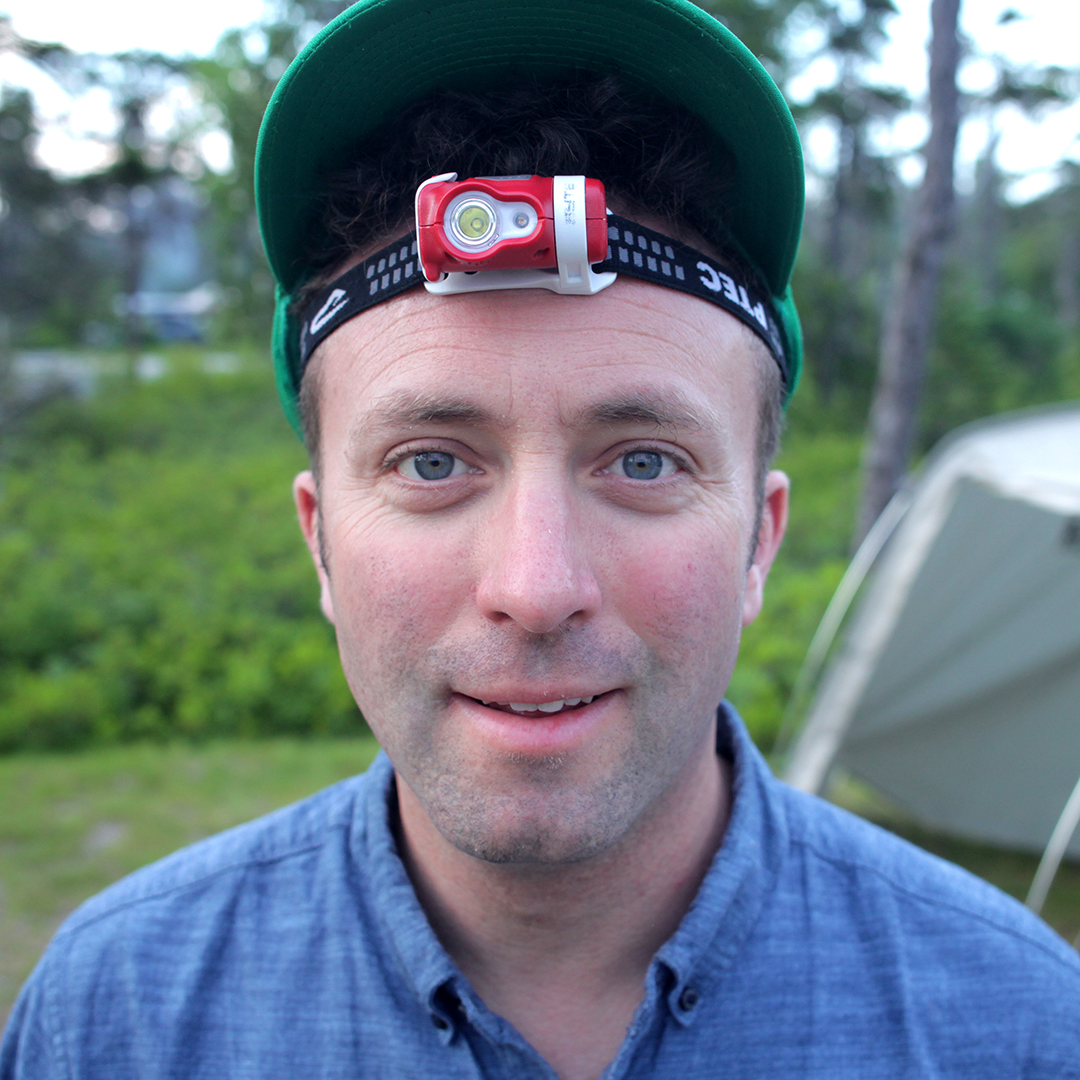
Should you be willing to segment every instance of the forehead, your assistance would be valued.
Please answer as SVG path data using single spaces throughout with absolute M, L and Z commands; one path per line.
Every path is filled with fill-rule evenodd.
M 660 420 L 676 422 L 679 427 L 722 427 L 732 439 L 751 445 L 757 428 L 756 345 L 749 331 L 725 312 L 698 299 L 636 281 L 622 279 L 602 293 L 589 297 L 558 296 L 543 290 L 518 290 L 439 298 L 417 289 L 345 323 L 319 349 L 321 430 L 325 436 L 360 425 L 417 421 L 453 410 L 458 421 L 501 425 L 614 423 L 619 410 L 645 418 L 652 407 Z

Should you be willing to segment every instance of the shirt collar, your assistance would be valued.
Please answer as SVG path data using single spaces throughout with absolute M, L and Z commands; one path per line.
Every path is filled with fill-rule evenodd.
M 365 797 L 357 810 L 367 819 L 356 834 L 363 837 L 363 850 L 357 853 L 371 886 L 371 899 L 374 916 L 381 925 L 400 973 L 413 988 L 430 1013 L 437 1030 L 447 1041 L 453 1034 L 455 994 L 451 992 L 455 982 L 464 983 L 464 978 L 436 937 L 418 900 L 399 853 L 392 823 L 396 815 L 396 795 L 394 770 L 384 751 L 380 751 L 368 770 Z
M 758 918 L 777 877 L 787 847 L 788 833 L 782 802 L 767 764 L 752 742 L 737 712 L 725 701 L 718 711 L 717 752 L 732 760 L 732 808 L 725 837 L 690 908 L 673 936 L 657 952 L 647 978 L 648 998 L 663 991 L 671 1013 L 680 1024 L 692 1024 L 702 1000 L 713 991 L 725 968 L 732 962 Z M 357 810 L 367 819 L 355 835 L 364 838 L 359 856 L 371 885 L 373 910 L 383 928 L 401 975 L 412 985 L 446 1039 L 452 1038 L 457 1001 L 476 1005 L 471 989 L 436 937 L 420 905 L 399 854 L 393 830 L 394 769 L 382 751 L 369 768 L 364 798 Z
M 733 707 L 725 701 L 718 710 L 717 751 L 732 761 L 733 790 L 731 812 L 725 836 L 692 905 L 673 936 L 659 949 L 652 966 L 663 965 L 671 974 L 666 1000 L 673 1015 L 680 1024 L 691 1024 L 699 1011 L 699 1003 L 713 991 L 724 970 L 732 963 L 757 920 L 775 885 L 788 844 L 788 829 L 783 804 L 769 768 Z

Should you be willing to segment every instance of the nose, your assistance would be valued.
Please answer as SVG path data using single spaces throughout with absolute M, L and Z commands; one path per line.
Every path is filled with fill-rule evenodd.
M 509 490 L 485 522 L 480 547 L 482 562 L 477 598 L 483 616 L 497 623 L 512 622 L 534 634 L 547 634 L 563 626 L 587 620 L 600 609 L 600 587 L 592 570 L 585 525 L 571 495 L 555 481 L 523 478 Z

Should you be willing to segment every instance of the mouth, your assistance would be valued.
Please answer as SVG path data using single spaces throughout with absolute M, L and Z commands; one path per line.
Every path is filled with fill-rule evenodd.
M 496 756 L 510 754 L 514 760 L 542 756 L 571 757 L 610 729 L 612 721 L 620 716 L 618 704 L 623 689 L 616 688 L 593 694 L 537 701 L 497 700 L 504 695 L 508 697 L 526 696 L 525 688 L 505 687 L 490 687 L 492 698 L 483 693 L 475 697 L 456 692 L 458 708 L 453 713 L 468 733 Z M 564 687 L 573 695 L 578 687 Z
M 542 702 L 505 702 L 485 700 L 477 698 L 471 699 L 488 708 L 526 718 L 548 718 L 582 709 L 606 694 L 599 694 L 576 698 L 560 699 Z

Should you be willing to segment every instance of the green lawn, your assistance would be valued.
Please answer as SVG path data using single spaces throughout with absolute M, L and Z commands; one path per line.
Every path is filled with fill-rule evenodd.
M 198 746 L 141 744 L 58 754 L 21 754 L 0 758 L 0 1024 L 6 1018 L 16 993 L 60 921 L 83 900 L 126 873 L 185 844 L 284 805 L 365 768 L 377 749 L 373 740 L 373 739 L 225 741 Z M 1037 858 L 958 842 L 925 833 L 852 783 L 838 792 L 838 800 L 982 876 L 1022 898 L 1034 873 Z M 1080 866 L 1064 866 L 1046 907 L 1048 920 L 1071 941 L 1080 929 Z

